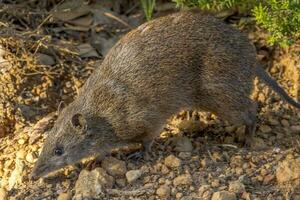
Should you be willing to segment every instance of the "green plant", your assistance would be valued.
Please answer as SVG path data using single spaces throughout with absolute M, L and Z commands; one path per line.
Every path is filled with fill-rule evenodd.
M 141 0 L 141 4 L 145 14 L 147 20 L 149 21 L 152 17 L 152 16 L 154 9 L 156 0 Z
M 270 32 L 270 36 L 267 41 L 271 44 L 279 43 L 280 45 L 285 47 L 291 44 L 296 40 L 300 38 L 300 0 L 270 0 L 265 2 L 265 4 L 260 4 L 253 8 L 253 13 L 255 17 L 257 23 Z
M 300 37 L 300 0 L 262 0 L 264 1 L 256 0 L 173 0 L 178 6 L 183 7 L 198 7 L 205 10 L 217 11 L 235 8 L 239 8 L 239 10 L 250 10 L 254 17 L 257 24 L 266 29 L 270 34 L 268 42 L 272 45 L 277 43 L 284 47 L 290 45 Z
M 172 0 L 178 5 L 176 6 L 185 7 L 198 7 L 204 10 L 207 10 L 218 11 L 232 8 L 234 7 L 247 8 L 257 2 L 254 0 Z

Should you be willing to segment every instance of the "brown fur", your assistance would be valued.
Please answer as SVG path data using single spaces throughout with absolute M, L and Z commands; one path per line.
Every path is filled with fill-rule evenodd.
M 252 90 L 256 64 L 256 53 L 246 36 L 234 28 L 216 19 L 208 14 L 192 11 L 185 11 L 159 18 L 144 24 L 124 36 L 110 51 L 103 62 L 86 82 L 76 100 L 63 110 L 47 139 L 41 154 L 32 174 L 36 178 L 92 155 L 109 153 L 111 148 L 123 146 L 134 141 L 148 143 L 159 134 L 166 120 L 183 109 L 193 109 L 209 111 L 234 124 L 243 124 L 247 125 L 246 131 L 250 136 L 255 127 L 256 105 L 249 97 Z M 60 156 L 54 155 L 54 149 L 59 147 L 65 152 Z M 72 126 L 72 117 L 79 112 L 83 119 L 75 119 Z

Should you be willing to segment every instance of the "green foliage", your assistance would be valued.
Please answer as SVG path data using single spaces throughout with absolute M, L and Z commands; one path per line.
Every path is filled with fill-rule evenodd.
M 239 7 L 245 9 L 250 8 L 248 7 L 252 6 L 258 2 L 254 0 L 173 0 L 178 6 L 183 7 L 198 7 L 204 10 L 220 11 L 223 10 L 229 9 L 235 7 Z
M 172 0 L 180 7 L 198 7 L 203 10 L 218 11 L 230 9 L 237 8 L 241 11 L 250 11 L 254 17 L 257 24 L 269 31 L 270 35 L 267 41 L 272 45 L 277 43 L 284 47 L 288 46 L 300 38 L 300 0 Z M 144 10 L 147 20 L 151 19 L 153 10 L 155 5 L 155 0 L 141 0 L 142 6 Z
M 149 21 L 151 19 L 154 9 L 156 0 L 141 0 L 141 4 L 145 14 L 147 20 Z
M 178 6 L 183 7 L 198 7 L 205 10 L 217 11 L 235 8 L 239 8 L 239 10 L 252 10 L 252 13 L 258 25 L 259 25 L 269 31 L 270 35 L 268 42 L 272 45 L 277 43 L 284 47 L 285 47 L 291 44 L 300 37 L 300 0 L 266 0 L 262 1 L 258 0 L 173 0 Z
M 300 0 L 269 0 L 264 4 L 260 4 L 253 8 L 253 13 L 258 24 L 269 31 L 271 34 L 267 41 L 271 44 L 279 43 L 282 46 L 287 46 L 293 43 L 295 40 L 300 38 Z

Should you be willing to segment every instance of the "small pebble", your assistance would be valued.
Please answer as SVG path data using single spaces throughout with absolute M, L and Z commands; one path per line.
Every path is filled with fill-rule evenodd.
M 95 199 L 100 193 L 102 193 L 104 188 L 112 188 L 114 184 L 114 178 L 106 173 L 106 172 L 103 168 L 97 167 L 91 171 L 85 170 L 85 169 L 81 171 L 76 182 L 75 187 L 75 191 L 76 191 L 74 199 L 79 198 Z
M 213 190 L 210 185 L 203 185 L 199 188 L 198 192 L 198 196 L 199 194 L 200 199 L 205 200 L 211 200 L 211 197 L 213 193 Z
M 234 182 L 230 182 L 229 185 L 229 190 L 228 188 L 229 192 L 231 192 L 240 194 L 244 192 L 245 192 L 245 188 L 244 184 L 239 181 L 232 181 Z
M 282 121 L 281 119 L 281 124 L 285 127 L 289 127 L 290 125 L 288 120 L 284 119 Z
M 219 187 L 220 185 L 220 181 L 217 179 L 216 179 L 212 181 L 211 186 L 215 188 Z
M 71 200 L 71 198 L 72 198 L 70 193 L 60 193 L 57 198 L 57 200 Z
M 142 171 L 140 170 L 131 170 L 126 173 L 126 178 L 128 182 L 128 183 L 132 183 L 138 179 L 142 176 Z
M 184 195 L 182 193 L 176 193 L 175 197 L 177 198 L 175 199 L 179 199 Z
M 122 178 L 120 179 L 116 179 L 116 184 L 120 187 L 125 187 L 126 185 L 126 179 Z
M 7 192 L 4 188 L 0 188 L 0 199 L 3 200 L 8 200 L 8 197 Z
M 287 158 L 278 164 L 278 166 L 276 172 L 276 176 L 277 182 L 282 184 L 287 183 L 294 182 L 299 185 L 300 185 L 300 158 L 295 159 L 291 158 L 288 158 L 288 155 Z M 290 155 L 289 157 L 291 157 Z
M 160 197 L 165 198 L 169 198 L 170 194 L 171 191 L 169 186 L 163 185 L 161 186 L 157 189 L 156 194 Z
M 35 161 L 34 154 L 32 153 L 28 153 L 26 156 L 26 161 L 30 163 L 34 163 Z
M 18 140 L 18 143 L 21 145 L 25 144 L 26 140 L 25 142 L 25 139 L 22 138 Z
M 182 174 L 184 175 L 180 175 L 176 177 L 173 181 L 174 186 L 183 185 L 188 185 L 192 184 L 193 181 L 191 175 L 189 174 Z
M 270 126 L 266 125 L 262 125 L 258 128 L 264 133 L 270 133 L 272 130 Z
M 290 127 L 290 128 L 293 134 L 294 133 L 300 133 L 300 125 L 294 125 Z
M 103 160 L 101 165 L 107 172 L 109 174 L 113 176 L 124 176 L 127 170 L 125 162 L 117 159 L 113 157 L 108 157 Z
M 20 159 L 23 159 L 24 160 L 26 156 L 26 151 L 23 149 L 19 150 L 16 154 L 16 157 Z
M 173 155 L 169 155 L 171 156 L 166 157 L 164 161 L 164 163 L 167 167 L 174 168 L 180 167 L 182 163 L 180 159 Z
M 233 193 L 226 191 L 218 191 L 220 192 L 215 192 L 213 195 L 211 200 L 236 200 L 236 195 Z

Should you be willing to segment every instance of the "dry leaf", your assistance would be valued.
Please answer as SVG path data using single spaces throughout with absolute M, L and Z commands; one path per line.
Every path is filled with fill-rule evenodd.
M 76 31 L 80 31 L 85 32 L 89 31 L 90 27 L 78 26 L 76 26 L 69 24 L 66 23 L 65 26 L 67 29 Z
M 106 9 L 102 8 L 96 8 L 98 9 L 92 8 L 91 11 L 93 14 L 95 25 L 99 25 L 116 26 L 129 27 L 131 26 L 125 21 L 124 16 L 121 16 L 116 13 Z
M 90 44 L 86 43 L 84 44 L 82 44 L 78 46 L 77 47 L 79 51 L 79 56 L 83 58 L 94 57 L 100 57 L 98 53 L 96 51 Z
M 53 16 L 54 19 L 60 20 L 64 22 L 66 22 L 77 18 L 88 14 L 91 12 L 87 9 L 83 9 L 85 10 L 77 11 L 60 11 L 54 12 L 52 16 Z
M 92 16 L 90 14 L 88 15 L 78 18 L 68 21 L 68 23 L 69 23 L 76 26 L 81 26 L 88 27 L 92 24 L 93 20 Z

